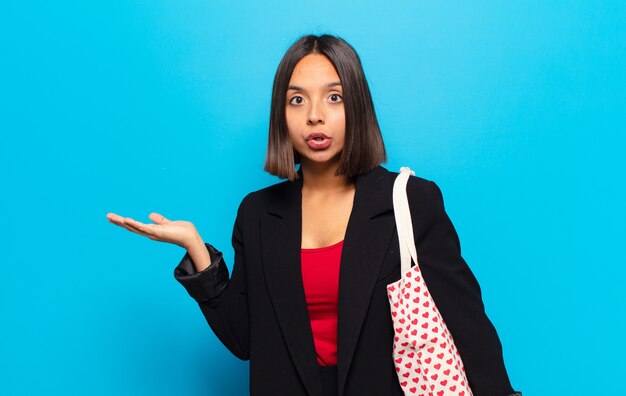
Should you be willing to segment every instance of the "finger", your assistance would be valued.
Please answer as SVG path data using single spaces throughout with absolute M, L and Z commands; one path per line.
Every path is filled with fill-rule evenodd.
M 118 215 L 114 213 L 108 213 L 106 216 L 109 221 L 118 224 L 116 223 L 121 223 L 123 219 L 123 217 Z
M 125 217 L 127 218 L 124 218 L 124 224 L 127 225 L 131 226 L 144 232 L 146 232 L 145 226 L 147 225 L 133 219 L 129 217 Z
M 121 226 L 131 232 L 144 236 L 149 237 L 147 238 L 152 238 L 153 236 L 140 229 L 135 227 L 135 226 L 129 224 L 125 224 Z
M 127 223 L 127 224 L 138 230 L 147 236 L 157 238 L 157 235 L 159 231 L 158 225 L 156 224 L 147 224 L 136 221 L 132 219 L 129 220 L 131 221 Z
M 162 225 L 165 224 L 169 223 L 170 221 L 160 214 L 154 212 L 149 215 L 150 221 L 151 219 L 154 223 Z
M 109 222 L 121 227 L 124 227 L 124 223 L 123 218 L 109 218 Z
M 113 213 L 110 213 L 106 215 L 110 222 L 127 230 L 134 233 L 151 238 L 153 236 L 141 228 L 142 223 L 136 221 L 131 218 L 126 218 Z

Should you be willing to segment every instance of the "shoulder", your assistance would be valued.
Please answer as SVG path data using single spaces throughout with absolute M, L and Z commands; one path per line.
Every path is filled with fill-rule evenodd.
M 438 199 L 441 195 L 441 191 L 438 185 L 434 181 L 415 175 L 409 177 L 407 185 L 407 193 L 410 199 L 413 198 L 426 198 L 428 197 Z M 399 173 L 400 172 L 390 171 L 383 167 L 378 167 L 381 169 L 380 172 L 384 177 L 388 178 L 390 183 L 394 182 Z
M 249 193 L 243 198 L 239 206 L 238 212 L 238 216 L 255 213 L 260 213 L 268 209 L 272 204 L 285 199 L 293 187 L 293 182 L 286 180 Z
M 406 189 L 412 216 L 417 221 L 432 221 L 433 218 L 438 218 L 445 211 L 442 193 L 438 185 L 433 181 L 423 177 L 411 175 L 408 180 Z M 388 183 L 392 186 L 399 172 L 389 171 L 383 168 L 382 175 L 388 179 Z

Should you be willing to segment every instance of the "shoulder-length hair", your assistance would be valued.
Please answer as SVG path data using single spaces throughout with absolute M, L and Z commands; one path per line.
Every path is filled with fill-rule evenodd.
M 286 107 L 286 96 L 291 75 L 297 63 L 305 56 L 311 54 L 320 54 L 326 56 L 335 68 L 342 85 L 345 116 L 345 141 L 336 175 L 347 175 L 351 177 L 368 172 L 387 160 L 386 153 L 369 88 L 358 54 L 348 43 L 341 38 L 329 35 L 309 35 L 299 38 L 286 52 L 279 65 L 274 79 L 271 103 L 269 134 L 266 158 L 264 169 L 271 174 L 292 181 L 299 177 L 294 166 L 301 161 L 289 138 L 285 115 Z

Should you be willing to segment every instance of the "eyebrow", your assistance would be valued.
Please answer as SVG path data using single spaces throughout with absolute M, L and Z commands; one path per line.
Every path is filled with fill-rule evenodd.
M 339 81 L 333 81 L 335 82 L 331 82 L 325 85 L 326 88 L 333 88 L 331 87 L 341 86 L 341 82 Z M 304 88 L 299 86 L 293 85 L 289 85 L 288 88 L 288 90 L 304 91 Z

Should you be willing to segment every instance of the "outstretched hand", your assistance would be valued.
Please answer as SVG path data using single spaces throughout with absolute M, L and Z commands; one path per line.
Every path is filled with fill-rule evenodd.
M 175 244 L 187 249 L 197 235 L 197 231 L 192 222 L 179 220 L 172 221 L 157 213 L 151 213 L 148 218 L 155 224 L 145 224 L 128 217 L 123 217 L 114 213 L 108 213 L 106 216 L 110 222 L 137 234 L 145 236 L 153 240 Z

